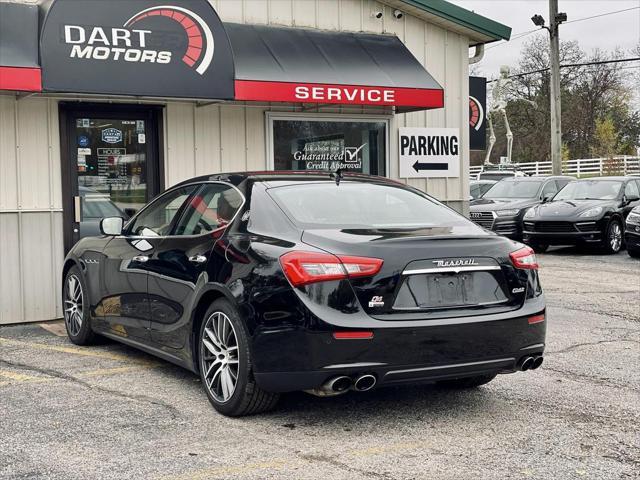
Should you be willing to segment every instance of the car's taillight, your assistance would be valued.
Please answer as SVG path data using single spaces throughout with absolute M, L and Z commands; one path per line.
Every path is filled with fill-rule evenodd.
M 383 261 L 375 258 L 348 256 L 336 256 L 331 254 L 302 251 L 292 251 L 280 257 L 280 262 L 287 279 L 295 286 L 301 286 L 316 282 L 374 275 L 380 271 Z
M 511 253 L 510 254 L 510 258 L 513 264 L 516 268 L 525 269 L 538 269 L 539 266 L 537 262 L 536 256 L 533 250 L 529 247 L 524 247 L 520 249 Z

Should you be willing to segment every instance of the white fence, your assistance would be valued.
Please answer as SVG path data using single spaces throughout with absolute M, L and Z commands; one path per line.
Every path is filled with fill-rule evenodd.
M 580 177 L 585 176 L 614 175 L 629 174 L 633 173 L 640 174 L 640 157 L 624 156 L 616 156 L 613 160 L 604 158 L 584 159 L 569 160 L 563 162 L 563 174 Z M 542 175 L 550 175 L 552 172 L 552 164 L 549 160 L 545 162 L 536 162 L 516 163 L 514 165 L 527 174 L 535 176 Z M 482 166 L 470 166 L 470 175 L 471 179 L 477 178 L 477 174 L 482 170 Z

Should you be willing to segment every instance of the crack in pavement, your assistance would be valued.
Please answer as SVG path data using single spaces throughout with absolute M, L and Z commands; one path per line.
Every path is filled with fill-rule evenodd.
M 0 363 L 14 368 L 40 373 L 52 377 L 78 384 L 90 390 L 94 390 L 122 398 L 150 404 L 166 409 L 174 420 L 182 417 L 179 410 L 173 406 L 163 401 L 148 396 L 121 392 L 121 391 L 111 389 L 87 382 L 79 378 L 59 371 L 8 360 L 0 358 Z
M 622 339 L 602 340 L 595 342 L 588 342 L 573 344 L 563 349 L 554 351 L 550 350 L 545 350 L 545 355 L 554 354 L 566 353 L 582 347 L 589 346 L 595 346 L 608 343 L 624 343 L 624 342 L 640 344 L 640 341 L 624 338 L 620 338 Z
M 610 379 L 585 374 L 567 371 L 550 367 L 546 364 L 545 371 L 553 372 L 571 380 L 576 380 L 577 378 L 606 387 L 628 390 L 635 392 L 640 392 L 640 389 L 632 387 L 627 384 L 623 384 L 613 381 Z
M 330 457 L 320 454 L 301 454 L 298 456 L 306 461 L 324 463 L 349 472 L 361 474 L 368 477 L 390 480 L 395 478 L 386 474 L 354 467 Z
M 640 316 L 636 317 L 632 317 L 627 314 L 614 313 L 610 311 L 605 311 L 597 310 L 586 308 L 580 308 L 569 306 L 565 304 L 557 304 L 547 301 L 547 308 L 549 307 L 567 310 L 570 310 L 582 312 L 586 312 L 603 316 L 618 318 L 627 321 L 631 321 L 633 322 L 640 321 Z

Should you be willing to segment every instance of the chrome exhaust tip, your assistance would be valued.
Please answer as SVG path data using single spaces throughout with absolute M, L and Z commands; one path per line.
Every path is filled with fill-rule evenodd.
M 534 370 L 540 367 L 544 361 L 543 356 L 538 356 L 536 357 L 535 357 L 532 364 L 530 368 L 533 370 Z
M 351 388 L 353 383 L 351 378 L 343 375 L 331 378 L 321 385 L 320 387 L 309 390 L 305 390 L 305 392 L 316 396 L 322 397 L 337 396 L 346 393 Z
M 526 371 L 533 367 L 534 362 L 534 358 L 532 357 L 525 357 L 525 358 L 521 360 L 520 365 L 520 367 L 519 367 L 521 371 Z
M 372 389 L 376 385 L 377 381 L 376 377 L 370 374 L 366 374 L 358 377 L 355 381 L 353 385 L 354 390 L 361 392 L 367 391 Z
M 341 393 L 345 392 L 350 389 L 352 383 L 352 379 L 347 376 L 338 376 L 326 382 L 326 383 L 322 386 L 329 390 L 337 393 Z

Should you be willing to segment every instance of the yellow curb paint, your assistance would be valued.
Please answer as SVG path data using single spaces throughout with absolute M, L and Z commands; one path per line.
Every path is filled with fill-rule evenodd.
M 36 380 L 39 378 L 37 377 L 31 376 L 17 373 L 12 371 L 0 370 L 0 377 L 8 378 L 8 379 L 16 381 L 23 381 Z

